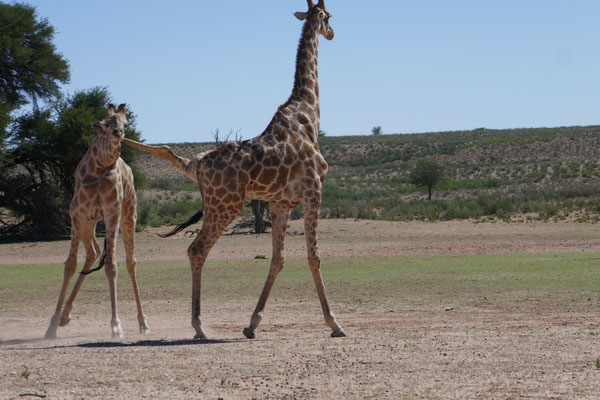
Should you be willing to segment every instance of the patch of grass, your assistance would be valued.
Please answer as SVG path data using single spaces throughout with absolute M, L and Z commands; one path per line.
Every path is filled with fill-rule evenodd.
M 451 301 L 453 305 L 479 306 L 483 298 L 500 306 L 521 304 L 528 301 L 550 305 L 584 302 L 589 298 L 596 298 L 600 280 L 597 270 L 600 253 L 478 255 L 445 257 L 367 258 L 339 258 L 322 260 L 322 273 L 333 304 L 344 304 L 348 307 L 358 303 L 371 302 L 382 306 L 400 302 L 435 307 Z M 3 278 L 0 282 L 0 309 L 4 314 L 16 307 L 51 314 L 62 280 L 63 265 L 27 265 L 23 266 L 0 266 Z M 257 301 L 268 272 L 270 260 L 255 260 L 252 253 L 245 261 L 207 261 L 203 273 L 203 298 L 210 304 L 232 301 Z M 177 299 L 187 301 L 190 295 L 191 275 L 188 261 L 170 262 L 138 262 L 138 278 L 144 302 L 162 302 Z M 284 269 L 277 279 L 271 298 L 279 302 L 307 301 L 318 308 L 318 302 L 311 273 L 304 259 L 286 261 Z M 104 272 L 91 274 L 86 280 L 78 300 L 82 307 L 89 309 L 97 306 L 99 301 L 110 302 Z M 121 273 L 118 282 L 119 300 L 134 302 L 127 273 Z

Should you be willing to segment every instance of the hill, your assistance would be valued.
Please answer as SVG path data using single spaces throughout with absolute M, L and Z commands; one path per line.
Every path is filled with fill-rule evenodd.
M 495 130 L 482 128 L 470 131 L 364 136 L 320 137 L 319 142 L 321 150 L 330 167 L 328 177 L 324 185 L 322 217 L 372 218 L 391 220 L 425 219 L 429 220 L 471 218 L 478 219 L 573 219 L 581 221 L 597 221 L 600 210 L 600 169 L 597 158 L 600 153 L 600 126 Z M 187 201 L 198 201 L 197 187 L 167 163 L 145 154 L 139 158 L 138 166 L 148 177 L 148 188 L 140 193 L 145 201 L 157 205 L 156 196 L 161 196 L 160 204 Z M 409 183 L 409 175 L 418 160 L 423 158 L 435 160 L 442 164 L 445 174 L 444 182 L 434 189 L 433 201 L 427 201 L 424 190 Z M 169 144 L 177 153 L 188 157 L 215 147 L 214 143 L 177 143 Z M 293 211 L 293 218 L 302 214 L 300 209 Z

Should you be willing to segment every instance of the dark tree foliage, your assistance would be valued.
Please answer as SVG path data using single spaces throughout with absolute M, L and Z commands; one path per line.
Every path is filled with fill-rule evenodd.
M 0 214 L 0 235 L 12 237 L 27 237 L 31 238 L 52 237 L 67 234 L 69 225 L 68 207 L 73 194 L 74 182 L 74 173 L 77 165 L 87 150 L 89 143 L 95 134 L 91 128 L 89 123 L 103 118 L 110 96 L 106 88 L 95 88 L 90 90 L 76 93 L 71 97 L 54 105 L 54 110 L 46 109 L 40 111 L 27 113 L 17 119 L 11 125 L 8 150 L 4 151 L 4 160 L 0 166 L 0 210 L 9 210 Z M 134 165 L 136 153 L 123 145 L 122 157 L 133 169 L 139 184 L 141 175 Z M 130 123 L 125 136 L 135 140 L 140 140 L 140 135 L 135 128 L 135 116 L 129 111 L 128 116 Z
M 411 183 L 418 187 L 426 187 L 428 190 L 428 200 L 432 200 L 432 193 L 433 187 L 437 185 L 443 179 L 444 173 L 442 165 L 437 161 L 426 159 L 418 159 L 414 169 L 411 173 L 409 178 Z
M 68 63 L 56 49 L 52 41 L 54 37 L 54 29 L 46 19 L 38 19 L 35 13 L 35 8 L 28 5 L 17 3 L 11 5 L 0 1 L 0 131 L 4 131 L 10 122 L 9 114 L 15 109 L 32 101 L 35 109 L 37 109 L 37 99 L 52 101 L 59 93 L 59 84 L 68 82 L 70 78 Z

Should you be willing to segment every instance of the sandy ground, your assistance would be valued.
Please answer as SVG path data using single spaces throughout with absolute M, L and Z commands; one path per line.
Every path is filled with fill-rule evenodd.
M 415 222 L 397 222 L 342 219 L 320 220 L 319 231 L 319 246 L 321 258 L 342 257 L 449 255 L 482 254 L 565 252 L 592 250 L 600 250 L 600 227 L 594 224 L 561 222 L 555 223 L 475 223 L 467 221 L 458 221 L 431 223 Z M 183 233 L 169 239 L 161 239 L 156 234 L 168 232 L 170 227 L 152 228 L 136 235 L 136 258 L 139 262 L 186 259 L 186 251 L 193 239 Z M 68 241 L 0 244 L 0 264 L 64 263 L 69 249 Z M 271 256 L 271 238 L 270 234 L 258 235 L 232 234 L 229 228 L 211 251 L 208 259 L 247 259 L 248 255 L 261 254 Z M 303 235 L 303 220 L 290 221 L 286 243 L 286 254 L 288 259 L 297 259 L 306 257 L 305 239 Z M 119 239 L 118 262 L 124 260 L 124 250 Z M 79 262 L 84 260 L 84 250 L 80 245 Z
M 489 302 L 446 310 L 443 304 L 418 302 L 391 304 L 336 304 L 335 312 L 350 337 L 331 339 L 316 304 L 307 305 L 291 300 L 272 308 L 255 341 L 245 340 L 241 334 L 255 302 L 232 303 L 209 300 L 203 307 L 203 324 L 212 340 L 192 341 L 193 331 L 189 324 L 189 293 L 164 305 L 149 305 L 146 310 L 153 333 L 141 337 L 131 316 L 120 315 L 127 339 L 115 342 L 108 337 L 105 310 L 81 314 L 68 326 L 59 330 L 59 339 L 51 341 L 40 339 L 48 323 L 47 304 L 25 317 L 17 309 L 2 314 L 0 321 L 0 398 L 19 399 L 159 398 L 164 399 L 352 399 L 383 398 L 468 399 L 600 399 L 600 369 L 594 364 L 600 355 L 600 318 L 597 299 L 568 304 L 527 302 L 510 306 Z M 600 228 L 596 225 L 560 223 L 521 224 L 452 222 L 434 223 L 397 223 L 373 221 L 327 220 L 320 224 L 322 258 L 382 256 L 600 251 Z M 62 263 L 65 259 L 69 242 L 0 244 L 0 264 Z M 270 236 L 225 235 L 212 250 L 211 258 L 230 259 L 270 253 Z M 137 261 L 184 259 L 190 239 L 183 237 L 159 241 L 152 232 L 138 235 Z M 305 248 L 300 221 L 293 221 L 288 231 L 288 258 L 304 258 Z

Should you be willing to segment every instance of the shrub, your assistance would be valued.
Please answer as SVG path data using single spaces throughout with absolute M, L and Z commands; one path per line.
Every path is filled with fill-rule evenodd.
M 202 200 L 196 200 L 188 199 L 160 202 L 154 198 L 144 197 L 140 197 L 138 200 L 137 214 L 138 218 L 135 230 L 139 231 L 149 225 L 153 227 L 180 223 L 187 219 L 188 217 L 202 208 Z

